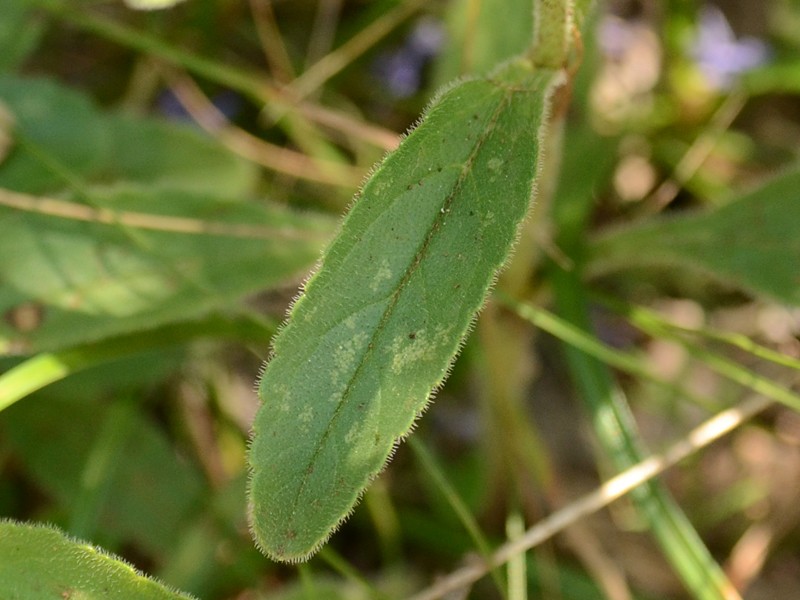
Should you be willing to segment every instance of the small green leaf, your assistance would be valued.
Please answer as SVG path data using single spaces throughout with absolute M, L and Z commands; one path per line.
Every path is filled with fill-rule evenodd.
M 448 89 L 433 102 L 422 122 L 371 176 L 320 266 L 293 307 L 289 323 L 274 342 L 274 355 L 261 380 L 260 391 L 264 404 L 256 418 L 250 454 L 252 525 L 258 546 L 274 559 L 301 561 L 317 550 L 352 510 L 360 494 L 386 463 L 393 450 L 427 404 L 432 390 L 441 384 L 497 272 L 508 257 L 519 226 L 528 211 L 540 162 L 540 139 L 548 119 L 548 106 L 553 91 L 564 81 L 561 71 L 533 70 L 527 62 L 515 60 L 486 78 L 467 81 Z
M 66 598 L 93 600 L 187 600 L 190 596 L 170 590 L 161 584 L 146 577 L 124 562 L 91 545 L 70 539 L 53 528 L 36 525 L 27 525 L 4 520 L 0 524 L 0 597 L 11 600 L 62 600 Z
M 601 236 L 590 248 L 591 258 L 587 270 L 590 275 L 597 275 L 637 267 L 657 267 L 671 273 L 687 270 L 710 275 L 725 283 L 790 304 L 800 305 L 800 175 L 800 169 L 795 169 L 775 178 L 765 185 L 718 209 L 708 213 L 660 219 Z

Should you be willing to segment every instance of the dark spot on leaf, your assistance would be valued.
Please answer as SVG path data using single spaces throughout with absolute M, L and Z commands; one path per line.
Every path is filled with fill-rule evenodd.
M 415 340 L 416 338 L 416 333 L 414 332 L 412 332 L 408 334 L 408 338 L 412 340 Z

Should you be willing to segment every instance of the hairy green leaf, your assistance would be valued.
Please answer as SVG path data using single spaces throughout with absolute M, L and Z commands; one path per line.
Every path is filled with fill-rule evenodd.
M 93 600 L 188 600 L 190 596 L 170 590 L 157 582 L 142 575 L 126 563 L 88 544 L 73 540 L 50 527 L 26 525 L 9 521 L 0 521 L 0 597 L 11 600 L 62 600 L 66 598 Z
M 426 405 L 432 390 L 440 385 L 496 273 L 507 258 L 521 222 L 528 210 L 540 162 L 540 139 L 546 123 L 550 96 L 564 78 L 560 71 L 532 69 L 526 61 L 514 61 L 487 78 L 466 81 L 447 90 L 433 102 L 422 122 L 370 178 L 317 271 L 292 309 L 289 323 L 274 342 L 274 355 L 261 378 L 260 393 L 264 403 L 256 419 L 251 450 L 251 520 L 256 541 L 264 552 L 278 560 L 303 560 L 313 553 L 345 518 L 370 480 L 381 470 L 396 445 Z
M 674 274 L 686 270 L 708 274 L 725 283 L 790 304 L 800 305 L 800 170 L 796 169 L 775 178 L 763 186 L 712 212 L 657 220 L 607 234 L 596 240 L 590 249 L 591 259 L 587 269 L 590 274 L 595 275 L 637 267 L 662 268 Z

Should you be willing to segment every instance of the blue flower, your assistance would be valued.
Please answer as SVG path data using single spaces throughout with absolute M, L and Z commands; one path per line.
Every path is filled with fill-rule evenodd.
M 377 58 L 374 66 L 376 73 L 391 94 L 399 98 L 406 98 L 411 96 L 419 90 L 422 84 L 423 71 L 428 62 L 437 54 L 444 41 L 444 32 L 440 24 L 430 19 L 423 18 L 418 21 L 411 33 L 400 48 L 392 52 L 383 54 Z
M 192 117 L 186 110 L 178 98 L 171 89 L 165 89 L 156 99 L 157 110 L 168 119 L 179 121 L 193 121 Z M 237 116 L 240 112 L 243 106 L 243 99 L 235 92 L 231 90 L 223 90 L 213 96 L 211 100 L 213 104 L 227 119 L 231 119 Z
M 693 45 L 692 55 L 711 86 L 723 90 L 730 88 L 739 74 L 766 63 L 770 53 L 766 44 L 757 38 L 745 37 L 737 39 L 724 15 L 717 7 L 706 6 L 701 10 L 698 35 Z

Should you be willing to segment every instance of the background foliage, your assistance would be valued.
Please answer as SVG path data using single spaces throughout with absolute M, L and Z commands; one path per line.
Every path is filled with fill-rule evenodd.
M 247 436 L 258 402 L 252 386 L 277 325 L 367 172 L 416 119 L 438 86 L 460 76 L 485 72 L 529 43 L 529 2 L 520 0 L 252 2 L 188 0 L 167 11 L 141 12 L 111 1 L 5 0 L 0 29 L 0 515 L 18 522 L 48 523 L 121 556 L 171 586 L 204 598 L 403 598 L 507 539 L 718 412 L 755 396 L 776 402 L 726 440 L 701 452 L 606 512 L 595 514 L 479 581 L 469 597 L 638 598 L 786 598 L 800 594 L 797 497 L 800 478 L 800 399 L 795 392 L 800 364 L 800 181 L 797 167 L 800 76 L 798 2 L 608 2 L 584 25 L 583 57 L 564 131 L 559 179 L 552 176 L 498 286 L 434 405 L 330 545 L 304 567 L 278 566 L 259 555 L 247 530 L 245 493 Z M 51 529 L 30 529 L 32 548 L 63 543 Z M 16 525 L 1 523 L 0 554 L 13 546 Z

